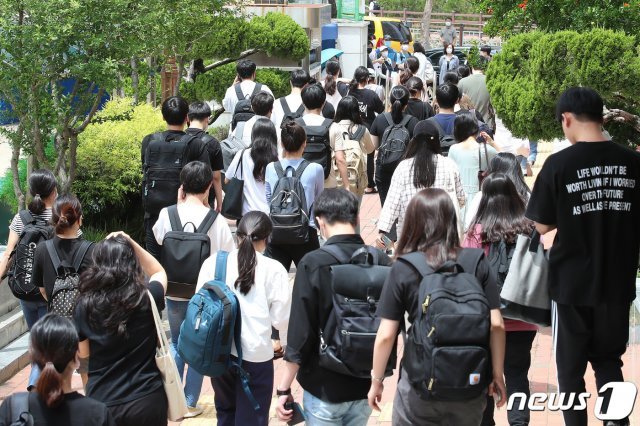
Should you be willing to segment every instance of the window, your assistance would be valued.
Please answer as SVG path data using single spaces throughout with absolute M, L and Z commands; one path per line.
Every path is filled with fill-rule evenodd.
M 391 40 L 396 41 L 401 41 L 404 37 L 400 29 L 400 22 L 381 21 L 384 36 L 390 36 Z

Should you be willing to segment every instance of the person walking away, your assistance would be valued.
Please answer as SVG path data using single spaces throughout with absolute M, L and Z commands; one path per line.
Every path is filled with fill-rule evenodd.
M 492 144 L 496 144 L 486 132 L 481 132 L 477 121 L 471 112 L 460 111 L 454 121 L 454 137 L 458 143 L 452 145 L 449 151 L 449 158 L 455 162 L 459 170 L 465 194 L 471 201 L 480 189 L 481 181 L 488 169 L 490 161 L 497 155 L 497 151 Z M 466 209 L 462 207 L 460 220 L 464 220 Z M 476 138 L 481 135 L 486 142 L 479 143 Z
M 260 119 L 270 119 L 273 111 L 274 103 L 274 97 L 267 92 L 261 91 L 252 97 L 251 102 L 251 107 L 255 114 L 253 117 L 246 121 L 243 130 L 242 135 L 235 135 L 245 141 L 252 141 L 252 131 L 256 121 Z
M 499 270 L 501 252 L 506 256 L 514 251 L 518 235 L 530 236 L 534 228 L 533 223 L 524 217 L 526 204 L 518 193 L 516 187 L 508 176 L 500 173 L 492 173 L 483 182 L 480 206 L 465 236 L 462 247 L 483 249 L 486 257 L 490 260 L 494 273 L 498 280 L 498 287 L 501 289 L 508 271 Z M 504 370 L 508 400 L 512 394 L 521 392 L 529 396 L 529 385 L 528 374 L 531 363 L 531 350 L 538 326 L 517 320 L 505 319 L 506 340 Z M 525 406 L 521 411 L 516 406 L 506 412 L 511 426 L 528 425 L 530 420 L 529 408 Z M 494 425 L 494 398 L 489 397 L 481 425 Z
M 245 214 L 238 224 L 237 234 L 239 241 L 239 248 L 230 252 L 227 260 L 225 281 L 228 287 L 233 290 L 239 302 L 242 326 L 241 334 L 242 362 L 241 366 L 250 376 L 249 388 L 261 407 L 256 411 L 244 392 L 239 378 L 234 370 L 229 370 L 222 376 L 211 379 L 218 422 L 220 426 L 246 425 L 267 426 L 269 422 L 269 414 L 272 397 L 274 377 L 273 350 L 270 339 L 272 326 L 278 330 L 283 344 L 287 343 L 287 330 L 291 300 L 288 275 L 283 266 L 278 262 L 263 255 L 272 229 L 271 221 L 264 212 L 252 211 Z M 198 281 L 198 290 L 215 276 L 217 257 L 211 257 L 203 264 Z M 231 355 L 237 357 L 234 346 Z
M 428 102 L 424 102 L 425 96 L 423 81 L 417 77 L 412 77 L 403 85 L 409 90 L 410 96 L 406 111 L 406 113 L 413 116 L 419 121 L 426 120 L 435 115 L 433 108 Z
M 160 212 L 158 220 L 153 228 L 154 234 L 157 242 L 161 247 L 168 232 L 175 231 L 196 232 L 209 217 L 211 210 L 206 204 L 211 186 L 212 174 L 204 163 L 198 161 L 187 164 L 181 171 L 181 195 L 175 208 L 180 224 L 184 224 L 182 229 L 174 229 L 169 210 L 175 207 L 165 208 Z M 188 305 L 190 299 L 177 296 L 168 290 L 166 301 L 168 319 L 171 336 L 170 347 L 171 353 L 176 362 L 178 373 L 181 378 L 185 377 L 185 363 L 181 358 L 177 350 L 180 328 L 185 318 Z M 208 236 L 210 243 L 210 256 L 214 256 L 219 250 L 228 251 L 235 249 L 235 245 L 232 234 L 226 221 L 221 215 L 215 213 L 215 218 L 209 228 L 203 230 Z M 187 418 L 200 415 L 203 409 L 197 405 L 202 386 L 203 376 L 194 369 L 188 368 L 184 385 L 185 396 L 189 410 Z M 178 265 L 163 264 L 165 271 L 172 272 L 170 268 Z M 192 285 L 194 295 L 197 282 L 187 283 Z M 163 253 L 162 259 L 166 258 Z
M 147 136 L 143 139 L 141 149 L 142 168 L 143 172 L 142 189 L 144 213 L 145 247 L 153 256 L 159 259 L 160 253 L 160 248 L 155 239 L 152 229 L 162 208 L 175 204 L 180 184 L 179 176 L 182 169 L 186 164 L 192 161 L 201 161 L 211 166 L 207 147 L 203 141 L 195 136 L 186 134 L 184 130 L 188 120 L 189 105 L 182 97 L 169 97 L 162 105 L 161 109 L 163 118 L 167 124 L 167 131 L 155 133 Z
M 86 386 L 86 395 L 106 404 L 117 426 L 167 425 L 168 403 L 161 376 L 156 363 L 157 335 L 151 307 L 152 299 L 160 312 L 165 308 L 164 297 L 167 285 L 166 273 L 158 261 L 123 232 L 114 232 L 95 246 L 94 263 L 81 277 L 80 295 L 74 318 L 80 341 L 80 358 L 88 360 L 89 380 Z M 145 277 L 149 277 L 147 285 Z
M 19 413 L 15 413 L 15 406 L 19 407 L 31 417 L 32 424 L 82 426 L 115 426 L 114 421 L 105 404 L 74 391 L 72 384 L 73 375 L 80 363 L 78 353 L 79 339 L 74 324 L 68 319 L 55 314 L 46 314 L 30 330 L 30 354 L 34 362 L 42 372 L 32 392 L 9 395 L 0 406 L 0 425 L 28 424 L 20 422 L 16 423 Z M 24 413 L 19 416 L 24 419 Z
M 256 82 L 256 64 L 249 59 L 239 60 L 236 66 L 236 78 L 233 84 L 226 90 L 222 105 L 226 112 L 233 113 L 238 102 L 249 98 L 261 91 L 267 92 L 273 96 L 271 89 L 266 85 Z M 256 85 L 259 85 L 257 90 Z
M 577 86 L 562 93 L 556 105 L 556 115 L 571 146 L 549 157 L 537 177 L 525 215 L 535 222 L 536 229 L 543 235 L 556 228 L 557 232 L 550 255 L 549 266 L 550 295 L 554 303 L 552 314 L 557 371 L 560 393 L 585 392 L 584 376 L 587 363 L 591 363 L 599 390 L 607 383 L 623 381 L 621 356 L 625 353 L 629 336 L 629 321 L 630 303 L 635 297 L 635 286 L 640 240 L 640 192 L 637 187 L 640 176 L 640 155 L 606 138 L 602 133 L 603 117 L 603 100 L 595 90 Z M 570 426 L 587 424 L 587 412 L 583 410 L 565 410 L 563 414 L 565 423 Z M 606 421 L 605 425 L 629 425 L 628 418 L 617 421 Z
M 368 82 L 365 88 L 374 91 L 380 98 L 384 104 L 385 98 L 385 89 L 380 85 L 376 84 L 376 72 L 373 68 L 368 68 L 369 74 Z
M 338 424 L 346 426 L 363 426 L 367 424 L 371 411 L 367 404 L 366 395 L 371 380 L 338 373 L 321 365 L 319 352 L 320 340 L 319 330 L 325 326 L 334 309 L 332 288 L 330 267 L 342 263 L 331 253 L 336 249 L 348 259 L 357 251 L 366 247 L 362 238 L 355 231 L 358 221 L 358 202 L 355 196 L 342 189 L 327 189 L 318 197 L 315 207 L 316 220 L 323 236 L 327 239 L 325 246 L 306 255 L 299 264 L 293 289 L 291 315 L 289 321 L 288 339 L 285 355 L 284 373 L 276 387 L 278 402 L 276 411 L 280 420 L 288 422 L 293 412 L 284 405 L 292 400 L 291 385 L 296 378 L 304 390 L 303 403 L 307 426 Z M 385 254 L 377 253 L 380 265 L 389 266 L 391 261 Z
M 328 61 L 325 69 L 326 71 L 326 76 L 322 83 L 322 85 L 327 95 L 327 101 L 336 109 L 342 97 L 346 96 L 349 88 L 347 83 L 341 79 L 342 75 L 339 62 L 334 60 Z
M 457 41 L 457 31 L 452 24 L 451 18 L 445 18 L 445 26 L 441 29 L 439 34 L 440 40 L 443 46 L 446 47 L 449 45 L 455 45 Z
M 441 189 L 429 188 L 419 192 L 408 205 L 405 220 L 406 224 L 397 248 L 398 256 L 383 290 L 377 313 L 381 320 L 375 343 L 371 383 L 368 395 L 369 405 L 379 412 L 383 391 L 384 369 L 407 311 L 411 325 L 408 331 L 401 371 L 393 406 L 392 420 L 394 425 L 403 426 L 426 424 L 479 425 L 487 402 L 486 394 L 498 394 L 498 407 L 507 403 L 503 372 L 505 340 L 504 324 L 499 310 L 500 300 L 495 281 L 483 252 L 479 250 L 460 248 L 454 206 L 449 195 Z M 455 284 L 457 288 L 464 288 L 475 293 L 482 302 L 465 303 L 466 309 L 473 309 L 476 318 L 481 317 L 483 321 L 468 327 L 456 327 L 466 317 L 455 301 L 458 294 L 454 293 L 448 303 L 437 296 L 437 285 Z M 450 324 L 438 323 L 434 328 L 424 329 L 430 322 L 430 316 L 423 314 L 430 310 L 434 314 L 442 308 L 447 303 Z M 433 369 L 429 375 L 430 363 L 437 355 L 438 360 L 457 368 Z M 447 346 L 451 343 L 466 347 L 466 354 Z M 419 352 L 416 346 L 425 341 L 435 347 L 424 346 L 425 350 Z M 455 272 L 447 276 L 443 276 L 452 266 Z M 426 334 L 439 333 L 434 340 Z
M 376 241 L 376 246 L 381 249 L 386 247 L 383 236 L 391 232 L 393 225 L 397 221 L 397 238 L 401 238 L 404 226 L 407 207 L 412 198 L 422 189 L 434 187 L 442 189 L 455 198 L 455 203 L 464 207 L 466 199 L 458 169 L 453 161 L 441 155 L 438 131 L 433 124 L 427 121 L 418 123 L 414 129 L 413 137 L 407 150 L 405 159 L 400 162 L 393 175 L 388 196 L 383 205 L 378 222 L 379 237 Z
M 455 112 L 455 108 L 459 99 L 459 91 L 456 85 L 446 84 L 438 87 L 436 91 L 436 100 L 438 107 L 438 111 L 436 115 L 427 120 L 433 122 L 436 126 L 440 135 L 440 142 L 443 154 L 448 156 L 449 148 L 457 142 L 454 136 L 454 123 L 457 116 Z
M 213 174 L 213 181 L 212 190 L 209 195 L 208 204 L 218 212 L 220 212 L 222 204 L 222 173 L 224 168 L 223 161 L 223 157 L 219 141 L 214 137 L 207 133 L 211 111 L 210 107 L 206 102 L 196 101 L 189 105 L 188 121 L 189 123 L 186 133 L 197 137 L 205 144 Z
M 269 206 L 266 200 L 265 175 L 267 164 L 278 161 L 277 144 L 277 135 L 275 127 L 268 118 L 259 118 L 254 124 L 252 131 L 250 147 L 237 153 L 230 165 L 226 175 L 226 183 L 234 178 L 243 180 L 243 201 L 242 214 L 244 215 L 251 211 L 260 211 L 269 214 Z
M 482 122 L 486 123 L 495 133 L 496 128 L 495 117 L 495 111 L 492 105 L 486 82 L 486 77 L 484 74 L 484 69 L 480 67 L 473 67 L 473 71 L 471 75 L 461 79 L 458 84 L 459 91 L 464 95 L 468 95 L 471 101 L 483 118 Z
M 439 85 L 445 84 L 444 77 L 446 73 L 451 72 L 455 72 L 460 64 L 459 59 L 455 54 L 455 49 L 453 44 L 449 43 L 444 46 L 444 53 L 441 57 L 439 61 Z
M 435 76 L 435 72 L 431 63 L 426 56 L 426 52 L 422 43 L 418 42 L 414 42 L 413 46 L 414 50 L 413 56 L 419 61 L 419 67 L 416 76 L 420 78 L 423 82 L 426 87 L 432 83 Z
M 32 328 L 35 323 L 47 313 L 47 301 L 43 298 L 38 286 L 32 281 L 35 251 L 29 247 L 53 236 L 53 229 L 50 224 L 52 213 L 52 207 L 57 197 L 57 183 L 52 171 L 43 169 L 33 171 L 29 177 L 28 186 L 32 199 L 28 206 L 27 210 L 22 210 L 15 215 L 9 226 L 9 236 L 5 250 L 0 260 L 0 277 L 8 276 L 7 282 L 13 294 L 19 301 L 28 329 Z M 34 386 L 38 378 L 40 370 L 37 364 L 32 362 L 27 388 L 28 391 Z
M 395 76 L 393 82 L 392 86 L 405 85 L 409 79 L 417 74 L 419 69 L 419 62 L 417 58 L 412 57 L 408 57 L 405 62 L 403 66 L 403 70 Z

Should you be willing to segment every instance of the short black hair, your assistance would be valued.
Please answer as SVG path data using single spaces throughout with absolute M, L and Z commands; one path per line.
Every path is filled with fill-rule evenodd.
M 326 93 L 320 84 L 317 83 L 309 85 L 303 89 L 301 95 L 304 106 L 309 110 L 321 109 L 326 101 Z
M 236 66 L 236 71 L 239 77 L 244 80 L 252 77 L 256 71 L 256 64 L 250 60 L 245 59 L 238 62 Z
M 161 109 L 163 119 L 170 125 L 181 125 L 185 123 L 189 112 L 189 105 L 184 98 L 177 96 L 173 96 L 166 99 L 163 103 Z
M 491 46 L 487 45 L 485 45 L 480 48 L 480 51 L 487 53 L 490 55 L 492 50 Z
M 180 174 L 180 181 L 185 194 L 204 194 L 208 188 L 209 189 L 212 183 L 213 177 L 212 169 L 206 164 L 200 161 L 192 161 L 183 167 Z
M 358 198 L 352 193 L 341 188 L 330 188 L 323 191 L 316 199 L 314 205 L 314 214 L 325 221 L 330 225 L 337 223 L 347 223 L 356 226 L 358 222 L 359 204 Z
M 253 96 L 251 100 L 251 106 L 253 111 L 256 115 L 265 116 L 272 111 L 274 102 L 274 97 L 270 94 L 264 91 L 260 91 L 260 92 Z
M 211 115 L 211 109 L 207 103 L 202 101 L 194 101 L 189 106 L 188 119 L 191 121 L 196 120 L 200 121 L 206 119 L 208 119 Z
M 441 108 L 445 108 L 449 109 L 453 108 L 459 99 L 459 90 L 457 86 L 450 84 L 443 84 L 437 88 L 436 93 L 436 99 L 438 104 Z
M 578 121 L 588 122 L 603 123 L 603 112 L 604 102 L 600 95 L 593 89 L 585 87 L 573 87 L 564 91 L 561 95 L 556 105 L 556 118 L 561 122 L 563 113 L 572 113 Z
M 471 73 L 471 72 L 470 68 L 466 65 L 460 65 L 457 70 L 458 76 L 459 74 L 460 79 L 468 77 Z
M 444 74 L 443 80 L 444 84 L 448 84 L 457 85 L 460 79 L 459 75 L 455 72 L 454 71 L 450 71 Z
M 302 88 L 309 83 L 311 79 L 310 75 L 306 70 L 300 69 L 296 69 L 291 72 L 290 81 L 292 86 L 296 88 Z
M 465 141 L 467 139 L 472 136 L 476 137 L 479 132 L 479 125 L 477 119 L 472 112 L 464 111 L 460 111 L 457 115 L 454 122 L 454 138 L 459 142 Z

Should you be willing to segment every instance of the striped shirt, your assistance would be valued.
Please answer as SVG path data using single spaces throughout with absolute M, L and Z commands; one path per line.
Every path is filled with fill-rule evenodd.
M 24 229 L 24 225 L 21 219 L 19 214 L 16 214 L 13 219 L 9 227 L 10 230 L 14 232 L 20 237 L 22 234 Z M 47 222 L 47 224 L 51 224 L 52 218 L 52 208 L 47 208 L 40 214 L 35 214 L 31 213 L 35 220 L 42 220 Z M 77 236 L 79 237 L 83 235 L 82 230 L 78 230 Z

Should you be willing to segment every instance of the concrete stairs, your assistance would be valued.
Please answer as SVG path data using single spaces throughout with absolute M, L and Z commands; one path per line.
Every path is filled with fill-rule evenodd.
M 29 336 L 27 326 L 22 313 L 18 300 L 14 297 L 5 281 L 0 286 L 0 383 L 5 382 L 19 371 L 30 363 L 30 359 L 28 351 L 29 341 Z

